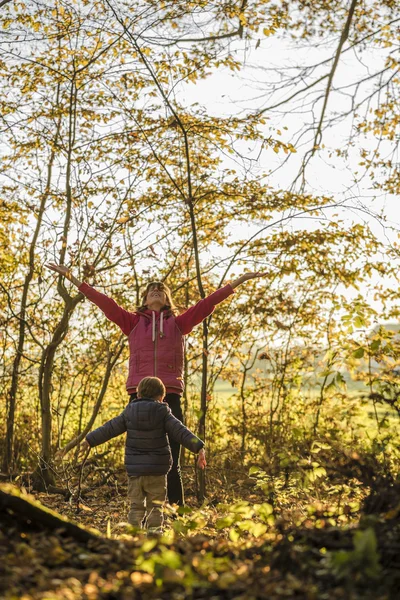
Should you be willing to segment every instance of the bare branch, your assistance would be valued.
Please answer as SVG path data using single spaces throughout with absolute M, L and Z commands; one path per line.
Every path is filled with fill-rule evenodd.
M 307 152 L 300 171 L 294 182 L 295 183 L 301 175 L 303 181 L 302 185 L 304 186 L 304 178 L 305 170 L 309 162 L 314 155 L 316 150 L 318 149 L 322 139 L 322 128 L 332 83 L 344 44 L 348 38 L 351 23 L 358 0 L 352 0 L 352 2 L 348 14 L 345 26 L 342 32 L 331 70 L 329 74 L 328 81 L 325 93 L 324 101 L 319 121 L 315 135 L 312 148 Z

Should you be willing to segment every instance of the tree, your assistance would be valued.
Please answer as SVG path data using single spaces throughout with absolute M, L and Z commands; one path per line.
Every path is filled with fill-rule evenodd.
M 128 307 L 138 304 L 140 288 L 151 274 L 167 278 L 182 305 L 189 305 L 243 269 L 269 269 L 266 290 L 250 287 L 221 312 L 217 312 L 188 343 L 186 378 L 201 372 L 199 432 L 207 435 L 208 399 L 218 376 L 247 380 L 245 356 L 261 341 L 281 348 L 269 351 L 272 382 L 260 376 L 254 392 L 266 394 L 269 445 L 290 420 L 290 388 L 301 370 L 310 367 L 310 353 L 299 348 L 309 336 L 316 345 L 327 332 L 328 302 L 341 303 L 338 287 L 355 287 L 373 272 L 391 272 L 377 257 L 380 247 L 369 226 L 356 217 L 351 225 L 338 217 L 356 209 L 363 215 L 371 211 L 356 199 L 314 192 L 306 186 L 276 185 L 270 168 L 271 155 L 288 167 L 295 161 L 302 178 L 323 150 L 322 142 L 339 117 L 329 114 L 337 73 L 344 55 L 367 44 L 383 44 L 395 23 L 397 6 L 390 2 L 361 9 L 358 3 L 314 4 L 257 1 L 228 3 L 156 2 L 58 2 L 52 5 L 15 3 L 4 6 L 1 16 L 4 40 L 0 66 L 2 127 L 5 149 L 1 174 L 2 196 L 18 201 L 20 214 L 9 220 L 13 230 L 17 218 L 26 220 L 22 245 L 14 244 L 11 273 L 2 281 L 2 301 L 11 327 L 5 340 L 8 437 L 5 465 L 12 467 L 15 415 L 34 414 L 33 404 L 40 405 L 40 455 L 46 468 L 57 446 L 75 447 L 101 410 L 108 408 L 107 388 L 119 399 L 118 387 L 124 376 L 118 369 L 125 352 L 116 332 L 100 319 L 92 326 L 93 314 L 74 290 L 42 269 L 47 259 L 68 265 Z M 296 47 L 335 36 L 335 53 L 328 59 L 309 66 L 275 67 L 282 84 L 266 82 L 263 94 L 270 102 L 239 115 L 217 116 L 200 103 L 191 105 L 184 101 L 184 87 L 206 81 L 213 73 L 228 70 L 237 77 L 248 68 L 241 53 L 273 37 L 290 35 Z M 279 107 L 294 110 L 305 95 L 318 109 L 313 123 L 305 122 L 296 140 L 273 120 Z M 373 123 L 358 127 L 366 136 L 378 131 L 394 141 L 394 99 L 390 97 Z M 395 189 L 395 167 L 375 156 L 374 165 L 389 175 L 381 188 Z M 389 90 L 396 67 L 388 61 L 381 84 Z M 376 34 L 371 16 L 379 13 L 383 21 Z M 311 145 L 304 153 L 299 142 L 305 134 Z M 358 95 L 364 84 L 360 78 L 351 83 Z M 240 398 L 242 413 L 247 411 L 244 385 Z M 241 446 L 245 448 L 249 430 L 242 429 Z M 232 358 L 243 362 L 241 374 Z M 206 494 L 203 480 L 199 495 Z M 341 161 L 347 154 L 338 148 Z M 355 98 L 352 115 L 360 102 Z M 8 286 L 13 277 L 18 285 Z

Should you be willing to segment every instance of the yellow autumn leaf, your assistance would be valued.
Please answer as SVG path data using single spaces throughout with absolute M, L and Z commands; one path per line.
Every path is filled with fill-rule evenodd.
M 239 18 L 240 24 L 243 26 L 247 25 L 247 19 L 246 15 L 242 12 L 241 14 L 240 12 Z

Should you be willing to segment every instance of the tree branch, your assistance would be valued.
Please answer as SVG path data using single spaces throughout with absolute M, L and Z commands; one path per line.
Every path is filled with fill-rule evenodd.
M 313 146 L 306 154 L 302 167 L 293 184 L 295 184 L 299 177 L 301 176 L 303 180 L 301 185 L 304 186 L 305 180 L 304 181 L 305 170 L 309 162 L 314 155 L 316 150 L 318 149 L 322 139 L 322 127 L 324 119 L 333 80 L 339 61 L 343 46 L 348 38 L 350 28 L 355 10 L 358 0 L 352 0 L 345 25 L 340 38 L 331 70 L 329 74 L 328 81 L 325 93 L 323 105 L 316 133 L 314 137 Z

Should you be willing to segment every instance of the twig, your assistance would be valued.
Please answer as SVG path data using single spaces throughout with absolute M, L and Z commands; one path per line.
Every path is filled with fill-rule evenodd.
M 84 456 L 80 469 L 78 484 L 77 492 L 76 507 L 76 513 L 79 514 L 80 510 L 79 504 L 80 500 L 81 490 L 83 471 L 86 461 L 92 447 L 88 447 Z
M 346 23 L 341 35 L 331 70 L 329 74 L 328 81 L 324 97 L 324 101 L 319 121 L 315 135 L 312 148 L 307 153 L 300 171 L 293 183 L 295 183 L 301 175 L 303 180 L 302 184 L 304 187 L 305 179 L 305 170 L 309 162 L 314 155 L 320 144 L 322 139 L 322 127 L 333 80 L 339 61 L 343 46 L 348 38 L 351 23 L 358 0 L 352 0 L 350 8 L 347 17 Z

